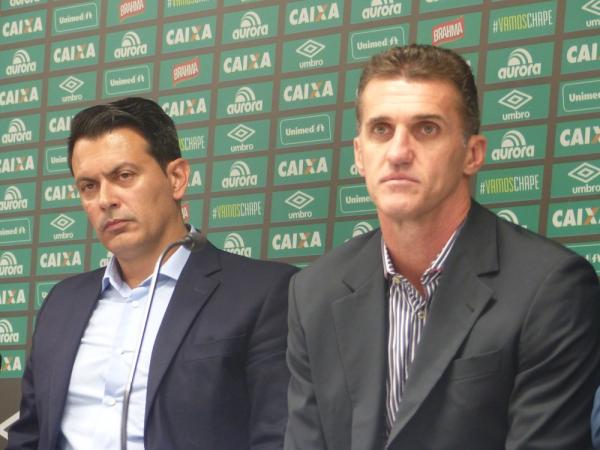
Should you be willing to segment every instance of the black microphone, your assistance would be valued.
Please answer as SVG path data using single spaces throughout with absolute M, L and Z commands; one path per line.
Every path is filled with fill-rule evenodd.
M 199 251 L 207 242 L 206 238 L 202 232 L 191 228 L 190 224 L 186 224 L 188 232 L 184 238 L 167 245 L 159 257 L 156 264 L 152 275 L 150 288 L 148 296 L 148 304 L 146 308 L 143 325 L 134 354 L 132 366 L 130 370 L 128 380 L 124 390 L 121 423 L 121 432 L 120 437 L 122 450 L 127 450 L 127 425 L 129 405 L 133 383 L 139 360 L 149 317 L 156 288 L 158 277 L 162 263 L 168 252 L 173 248 L 180 245 L 192 252 Z

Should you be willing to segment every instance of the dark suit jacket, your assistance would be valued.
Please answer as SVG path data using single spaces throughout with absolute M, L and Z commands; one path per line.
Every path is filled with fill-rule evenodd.
M 174 449 L 238 450 L 243 449 L 281 449 L 287 413 L 286 392 L 289 375 L 285 364 L 287 296 L 289 278 L 296 269 L 288 265 L 252 260 L 224 252 L 207 243 L 200 251 L 191 254 L 181 274 L 159 330 L 152 354 L 147 390 L 145 421 L 145 445 L 147 449 L 165 450 Z M 49 294 L 39 314 L 31 352 L 22 382 L 21 418 L 10 428 L 8 449 L 53 449 L 57 443 L 72 368 L 80 340 L 97 301 L 104 268 L 67 279 L 57 284 Z
M 293 277 L 290 286 L 288 361 L 292 376 L 288 393 L 289 413 L 285 450 L 355 450 L 384 449 L 403 450 L 590 449 L 589 420 L 594 389 L 599 383 L 600 353 L 600 293 L 597 276 L 587 261 L 559 245 L 500 219 L 474 202 L 463 229 L 445 265 L 408 378 L 397 419 L 387 440 L 384 432 L 387 358 L 387 291 L 382 264 L 379 231 L 353 239 Z
M 595 450 L 600 450 L 600 386 L 596 392 L 595 401 L 592 416 L 591 429 L 592 427 L 592 439 Z

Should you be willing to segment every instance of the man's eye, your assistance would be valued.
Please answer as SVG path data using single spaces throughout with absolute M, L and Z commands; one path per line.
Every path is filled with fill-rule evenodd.
M 127 180 L 131 178 L 133 175 L 132 173 L 128 172 L 122 172 L 119 174 L 119 178 L 123 180 Z
M 386 125 L 382 124 L 378 124 L 373 127 L 373 133 L 376 135 L 382 135 L 386 133 L 388 129 L 388 128 Z
M 421 129 L 422 133 L 429 136 L 434 134 L 437 132 L 438 128 L 435 124 L 423 124 L 421 127 Z

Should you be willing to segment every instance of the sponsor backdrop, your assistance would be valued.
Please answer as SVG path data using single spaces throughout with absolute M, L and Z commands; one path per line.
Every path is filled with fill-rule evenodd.
M 355 129 L 353 102 L 361 64 L 373 54 L 388 47 L 412 42 L 431 43 L 456 49 L 470 62 L 481 90 L 483 128 L 490 142 L 486 165 L 473 184 L 475 198 L 507 220 L 556 239 L 589 259 L 600 272 L 600 0 L 543 1 L 503 0 L 315 0 L 290 1 L 212 0 L 108 0 L 104 1 L 0 0 L 0 399 L 0 448 L 4 448 L 7 427 L 16 417 L 20 383 L 36 313 L 50 287 L 68 275 L 105 265 L 110 255 L 97 241 L 82 211 L 67 167 L 65 142 L 73 115 L 83 107 L 133 94 L 155 98 L 178 125 L 182 150 L 193 169 L 184 209 L 185 218 L 203 229 L 218 247 L 252 257 L 283 260 L 302 265 L 335 246 L 378 225 L 373 206 L 353 163 L 352 140 Z

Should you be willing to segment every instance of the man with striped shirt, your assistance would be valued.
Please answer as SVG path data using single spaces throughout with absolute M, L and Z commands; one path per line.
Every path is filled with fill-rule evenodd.
M 404 450 L 587 449 L 591 447 L 589 424 L 593 394 L 600 377 L 600 293 L 597 276 L 587 261 L 556 243 L 502 220 L 471 199 L 470 182 L 485 161 L 486 139 L 479 132 L 479 112 L 476 86 L 468 64 L 453 51 L 430 46 L 412 45 L 393 49 L 373 57 L 366 66 L 359 82 L 357 108 L 358 136 L 354 139 L 355 161 L 377 210 L 381 229 L 348 241 L 293 277 L 290 286 L 288 363 L 292 375 L 288 392 L 289 416 L 285 441 L 285 450 L 327 449 L 332 450 Z

